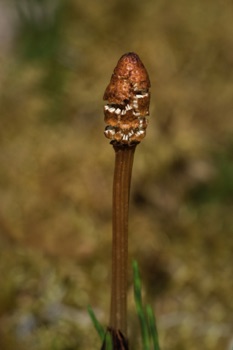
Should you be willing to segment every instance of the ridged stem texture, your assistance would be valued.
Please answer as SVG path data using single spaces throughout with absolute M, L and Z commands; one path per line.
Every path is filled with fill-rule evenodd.
M 133 164 L 134 154 L 137 144 L 128 145 L 124 145 L 116 143 L 112 143 L 115 151 L 115 165 L 113 185 L 113 200 L 112 229 L 113 238 L 112 251 L 112 274 L 111 297 L 110 327 L 113 329 L 120 330 L 126 337 L 127 331 L 127 287 L 128 253 L 128 223 L 129 201 L 131 177 Z

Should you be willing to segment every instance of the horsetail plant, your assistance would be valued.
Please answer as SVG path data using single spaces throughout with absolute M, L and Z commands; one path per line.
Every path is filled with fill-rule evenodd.
M 149 90 L 150 86 L 150 82 L 148 74 L 143 64 L 137 54 L 131 52 L 123 55 L 120 59 L 113 73 L 109 84 L 106 89 L 103 97 L 107 102 L 104 108 L 105 121 L 107 125 L 104 134 L 110 140 L 115 152 L 115 166 L 113 184 L 112 227 L 112 272 L 111 295 L 110 321 L 108 331 L 111 335 L 112 339 L 113 349 L 128 349 L 127 332 L 127 277 L 128 255 L 128 214 L 131 177 L 135 150 L 137 146 L 145 136 L 148 122 L 150 96 Z M 101 349 L 106 349 L 106 341 Z

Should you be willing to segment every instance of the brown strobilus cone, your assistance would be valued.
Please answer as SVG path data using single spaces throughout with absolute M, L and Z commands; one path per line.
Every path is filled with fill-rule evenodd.
M 106 126 L 104 134 L 110 140 L 115 152 L 115 165 L 113 185 L 112 233 L 112 272 L 110 324 L 107 330 L 110 334 L 112 339 L 112 346 L 113 350 L 124 350 L 128 349 L 127 331 L 127 278 L 128 256 L 128 216 L 129 200 L 131 177 L 134 155 L 136 147 L 146 135 L 146 130 L 148 122 L 150 95 L 149 90 L 150 86 L 150 82 L 148 74 L 143 64 L 137 54 L 130 52 L 121 57 L 113 73 L 109 84 L 104 94 L 104 100 L 108 101 L 104 107 L 104 111 Z M 106 350 L 105 341 L 101 349 Z

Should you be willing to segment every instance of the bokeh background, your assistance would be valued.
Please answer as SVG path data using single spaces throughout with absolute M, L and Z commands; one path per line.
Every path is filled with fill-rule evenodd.
M 233 5 L 231 1 L 195 0 L 144 0 L 84 0 L 1 0 L 0 6 L 0 274 L 0 349 L 5 350 L 19 349 L 52 350 L 100 349 L 100 342 L 87 313 L 87 305 L 91 305 L 102 324 L 107 325 L 109 309 L 111 238 L 111 193 L 114 159 L 114 152 L 104 136 L 103 105 L 102 97 L 116 63 L 123 53 L 133 51 L 139 55 L 148 70 L 152 84 L 150 122 L 146 139 L 138 146 L 135 156 L 130 209 L 129 272 L 133 258 L 139 262 L 143 285 L 144 300 L 152 305 L 157 318 L 161 349 L 166 350 L 232 350 L 233 298 L 233 109 Z M 132 349 L 140 350 L 140 333 L 133 300 L 131 272 L 129 291 L 129 333 Z

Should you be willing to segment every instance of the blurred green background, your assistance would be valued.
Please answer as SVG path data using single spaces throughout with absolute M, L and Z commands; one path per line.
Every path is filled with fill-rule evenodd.
M 233 7 L 232 1 L 194 0 L 187 1 L 149 0 L 142 1 L 104 0 L 1 0 L 0 5 L 0 253 L 0 350 L 20 349 L 56 350 L 99 349 L 100 343 L 86 310 L 88 304 L 92 305 L 99 320 L 107 326 L 109 309 L 111 242 L 111 193 L 114 159 L 114 152 L 104 136 L 103 105 L 102 97 L 116 63 L 123 53 L 133 51 L 139 55 L 148 70 L 152 84 L 150 122 L 146 139 L 137 147 L 133 173 L 130 212 L 130 235 L 129 239 L 130 259 L 138 259 L 144 287 L 144 297 L 153 307 L 157 317 L 161 348 L 165 350 L 232 350 L 233 280 L 232 276 L 233 254 L 233 29 L 232 21 Z M 140 349 L 140 334 L 132 294 L 132 277 L 129 279 L 129 335 L 132 349 Z

